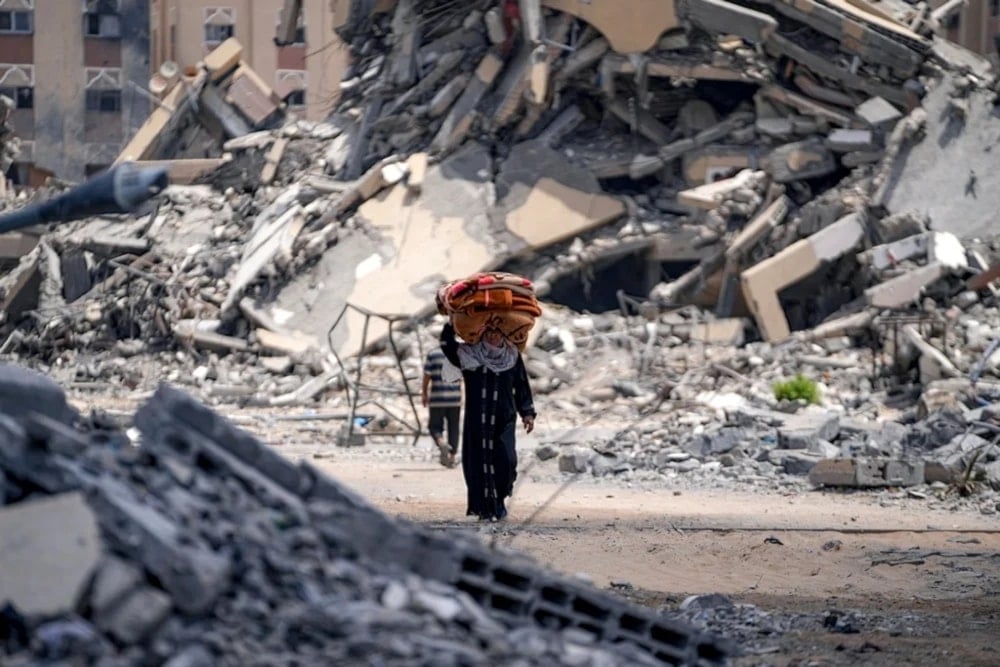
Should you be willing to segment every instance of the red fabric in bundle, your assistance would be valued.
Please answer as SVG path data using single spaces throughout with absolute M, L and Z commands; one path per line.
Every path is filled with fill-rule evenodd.
M 477 343 L 487 328 L 497 328 L 523 352 L 526 345 L 528 337 L 537 317 L 541 316 L 541 309 L 534 294 L 534 289 L 530 280 L 514 274 L 499 272 L 475 274 L 465 279 L 448 283 L 437 292 L 436 301 L 438 312 L 449 316 L 458 335 L 468 343 Z

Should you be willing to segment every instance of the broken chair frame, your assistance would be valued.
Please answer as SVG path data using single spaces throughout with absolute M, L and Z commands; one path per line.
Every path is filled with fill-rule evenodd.
M 354 434 L 356 417 L 358 408 L 370 404 L 375 405 L 393 420 L 403 425 L 413 437 L 414 447 L 422 434 L 422 426 L 419 413 L 407 380 L 401 354 L 394 337 L 394 325 L 401 321 L 414 321 L 414 317 L 409 315 L 377 313 L 357 305 L 347 303 L 342 310 L 327 333 L 329 347 L 340 368 L 344 387 L 350 406 L 347 424 L 346 442 L 350 443 Z M 402 380 L 402 392 L 406 394 L 412 411 L 413 419 L 412 423 L 397 415 L 384 404 L 373 398 L 361 401 L 361 391 L 368 391 L 380 394 L 400 394 L 399 388 L 362 384 L 362 375 L 364 360 L 369 342 L 368 338 L 369 326 L 372 318 L 383 320 L 388 324 L 388 340 Z M 349 370 L 341 357 L 337 352 L 333 339 L 333 334 L 349 310 L 353 310 L 364 316 L 364 321 L 354 377 L 351 379 Z M 368 435 L 399 435 L 398 433 L 370 431 Z M 420 357 L 423 358 L 423 346 L 418 335 L 417 342 Z

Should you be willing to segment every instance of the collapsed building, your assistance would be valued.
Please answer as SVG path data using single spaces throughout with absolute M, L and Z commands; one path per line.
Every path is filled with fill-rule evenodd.
M 993 259 L 957 246 L 988 230 L 990 172 L 957 166 L 930 186 L 923 164 L 957 162 L 967 145 L 982 145 L 992 103 L 990 64 L 934 35 L 935 15 L 922 5 L 739 3 L 722 2 L 628 3 L 627 11 L 560 1 L 456 4 L 455 2 L 344 3 L 335 28 L 352 52 L 339 103 L 328 124 L 286 123 L 278 98 L 242 60 L 240 44 L 231 38 L 208 56 L 195 73 L 169 73 L 161 86 L 162 102 L 119 159 L 163 164 L 176 184 L 215 184 L 215 189 L 175 188 L 168 202 L 206 202 L 223 214 L 204 217 L 190 209 L 179 220 L 164 206 L 138 229 L 116 234 L 117 258 L 132 262 L 194 252 L 182 266 L 216 278 L 206 307 L 169 325 L 221 336 L 256 328 L 296 349 L 313 348 L 350 356 L 386 334 L 386 324 L 370 314 L 416 317 L 430 313 L 433 290 L 442 279 L 507 264 L 535 277 L 541 292 L 578 310 L 605 311 L 619 307 L 622 295 L 667 309 L 694 303 L 722 318 L 749 318 L 749 332 L 771 342 L 816 326 L 838 312 L 904 307 L 941 279 L 986 269 Z M 899 258 L 886 243 L 934 238 L 930 253 Z M 108 264 L 94 262 L 94 242 L 66 252 L 86 254 L 89 285 Z M 237 350 L 245 346 L 218 337 L 216 346 Z M 951 194 L 968 210 L 943 206 Z M 591 276 L 586 293 L 578 288 L 582 275 Z M 89 290 L 74 286 L 72 303 Z M 294 18 L 295 2 L 282 16 Z M 903 276 L 900 266 L 920 268 Z
M 359 353 L 391 347 L 394 358 L 373 364 L 401 370 L 403 386 L 419 373 L 420 337 L 412 334 L 432 311 L 434 290 L 447 278 L 501 266 L 533 278 L 540 297 L 580 312 L 621 312 L 626 322 L 578 332 L 589 341 L 626 339 L 643 348 L 636 369 L 647 383 L 655 357 L 686 341 L 747 348 L 740 363 L 773 346 L 843 340 L 873 347 L 874 359 L 917 383 L 996 374 L 988 326 L 995 314 L 992 146 L 996 141 L 994 76 L 989 63 L 938 37 L 933 28 L 943 15 L 908 3 L 626 2 L 626 9 L 561 1 L 344 3 L 335 28 L 352 57 L 328 123 L 293 118 L 243 60 L 238 41 L 227 40 L 192 72 L 165 74 L 161 103 L 120 159 L 167 169 L 175 185 L 129 218 L 102 217 L 10 238 L 12 269 L 2 281 L 6 320 L 0 352 L 84 387 L 135 388 L 166 378 L 199 387 L 212 400 L 280 406 L 309 403 L 335 389 L 358 388 Z M 576 343 L 540 327 L 534 374 L 548 390 L 567 383 Z M 294 1 L 283 15 L 294 26 Z

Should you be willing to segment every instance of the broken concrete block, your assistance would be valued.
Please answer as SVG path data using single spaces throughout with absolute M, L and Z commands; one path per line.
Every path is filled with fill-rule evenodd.
M 776 182 L 785 183 L 797 180 L 809 179 L 827 175 L 837 170 L 838 164 L 832 152 L 821 141 L 813 139 L 787 144 L 779 147 L 772 151 L 764 160 L 764 167 Z
M 683 445 L 684 450 L 693 456 L 701 458 L 723 454 L 729 452 L 749 439 L 749 435 L 746 429 L 738 427 L 723 427 L 718 429 L 694 436 L 686 441 Z
M 834 444 L 825 440 L 818 440 L 810 445 L 807 450 L 809 453 L 814 454 L 824 459 L 836 458 L 840 456 L 841 448 Z
M 727 260 L 735 262 L 741 259 L 745 251 L 749 251 L 753 246 L 784 220 L 788 213 L 792 202 L 787 196 L 782 195 L 764 209 L 755 215 L 731 241 L 726 251 Z
M 276 356 L 272 357 L 260 357 L 260 364 L 270 372 L 279 375 L 286 374 L 292 369 L 293 365 L 291 357 L 287 356 Z
M 857 167 L 866 164 L 873 164 L 881 161 L 885 155 L 884 151 L 876 150 L 877 151 L 857 152 L 852 152 L 844 154 L 841 159 L 841 163 L 846 167 L 851 168 Z
M 763 176 L 763 172 L 753 171 L 748 169 L 744 169 L 731 178 L 721 179 L 693 188 L 678 193 L 678 201 L 683 204 L 704 210 L 714 210 L 729 196 L 741 189 L 749 187 Z
M 842 458 L 820 461 L 810 473 L 810 482 L 819 486 L 837 486 L 867 488 L 876 488 L 890 486 L 913 486 L 925 483 L 925 466 L 923 460 L 909 460 L 874 458 Z
M 886 462 L 883 475 L 884 482 L 890 486 L 915 486 L 925 483 L 925 465 L 923 460 L 914 460 L 912 461 L 891 459 Z
M 815 271 L 823 264 L 839 257 L 853 248 L 860 242 L 864 235 L 863 218 L 861 213 L 852 213 L 813 235 L 794 243 L 779 253 L 743 272 L 741 278 L 743 294 L 763 337 L 769 341 L 782 340 L 790 334 L 788 321 L 778 299 L 778 291 L 797 282 Z
M 948 232 L 931 232 L 927 253 L 929 262 L 939 264 L 953 271 L 957 271 L 967 269 L 969 265 L 966 249 L 956 235 Z
M 838 128 L 831 131 L 825 142 L 827 147 L 836 152 L 843 153 L 872 151 L 876 149 L 875 142 L 871 130 L 851 129 Z
M 805 115 L 820 118 L 840 127 L 850 127 L 852 120 L 850 116 L 830 106 L 824 105 L 803 95 L 794 92 L 776 85 L 771 85 L 763 87 L 758 94 L 764 98 L 793 108 Z
M 926 254 L 930 243 L 931 233 L 924 233 L 911 236 L 897 241 L 876 246 L 858 256 L 860 260 L 868 262 L 876 269 L 881 271 L 891 267 L 902 261 L 920 255 Z
M 121 601 L 144 580 L 144 575 L 141 569 L 119 558 L 112 556 L 108 556 L 102 562 L 93 582 L 88 605 L 97 614 L 103 614 L 108 612 Z
M 465 136 L 471 126 L 474 111 L 479 102 L 490 88 L 503 67 L 503 62 L 495 53 L 487 53 L 476 69 L 473 77 L 464 88 L 461 96 L 452 107 L 431 145 L 434 152 L 440 152 L 449 150 L 457 145 Z
M 559 448 L 552 444 L 547 443 L 538 447 L 535 451 L 535 453 L 539 460 L 545 461 L 554 458 L 559 455 Z
M 23 368 L 10 364 L 0 364 L 0 412 L 9 415 L 27 416 L 34 411 L 62 424 L 71 424 L 78 414 L 68 403 L 63 389 L 48 377 L 36 371 Z
M 890 128 L 902 117 L 902 113 L 886 100 L 880 97 L 874 97 L 859 105 L 855 110 L 856 114 L 872 128 L 880 130 L 885 130 Z
M 795 128 L 792 120 L 788 118 L 758 118 L 755 124 L 757 131 L 761 134 L 782 140 L 789 140 L 795 135 Z
M 415 153 L 410 155 L 406 162 L 408 169 L 407 187 L 414 192 L 420 192 L 427 171 L 428 163 L 428 155 L 425 153 Z
M 856 477 L 854 459 L 827 459 L 819 461 L 809 472 L 809 480 L 811 484 L 818 486 L 845 486 L 852 487 L 856 485 L 857 475 Z
M 690 340 L 697 342 L 733 346 L 741 346 L 745 339 L 745 331 L 746 321 L 741 318 L 728 318 L 699 324 L 692 327 L 690 334 Z
M 95 614 L 95 621 L 97 626 L 123 644 L 129 645 L 142 642 L 153 633 L 166 618 L 172 608 L 171 597 L 164 592 L 148 586 L 143 586 L 131 591 L 124 600 L 111 608 Z
M 500 7 L 493 7 L 486 12 L 483 19 L 489 41 L 495 45 L 505 42 L 507 38 L 507 33 L 503 23 L 503 19 Z
M 582 447 L 574 447 L 571 451 L 560 455 L 558 460 L 558 464 L 560 472 L 573 473 L 587 473 L 591 459 L 595 457 L 596 453 L 590 449 Z
M 922 296 L 924 288 L 934 283 L 947 274 L 947 268 L 935 262 L 912 270 L 875 286 L 868 288 L 865 292 L 865 299 L 868 304 L 879 308 L 898 308 L 915 302 Z
M 840 431 L 840 421 L 837 413 L 804 413 L 790 416 L 783 425 L 778 428 L 778 446 L 783 449 L 794 450 L 813 449 L 822 441 L 830 442 L 836 439 Z
M 80 493 L 73 492 L 37 500 L 28 501 L 0 509 L 0 601 L 11 603 L 18 612 L 31 618 L 57 616 L 70 613 L 77 608 L 101 557 L 101 544 L 96 516 Z
M 959 472 L 940 462 L 936 461 L 925 461 L 924 468 L 924 482 L 930 484 L 937 482 L 949 484 L 953 483 L 958 478 Z
M 794 475 L 807 475 L 822 460 L 820 456 L 801 450 L 790 450 L 776 449 L 768 452 L 768 460 L 773 464 L 782 468 L 785 474 Z

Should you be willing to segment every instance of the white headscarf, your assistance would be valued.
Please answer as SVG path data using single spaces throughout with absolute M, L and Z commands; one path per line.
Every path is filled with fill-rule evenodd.
M 518 357 L 518 349 L 506 339 L 498 346 L 491 345 L 482 338 L 477 344 L 461 344 L 458 348 L 458 355 L 462 370 L 474 370 L 483 366 L 495 373 L 499 373 L 509 370 L 516 365 Z M 448 362 L 442 366 L 442 378 L 446 381 L 456 381 L 460 376 L 460 371 Z M 449 375 L 454 379 L 449 379 Z

